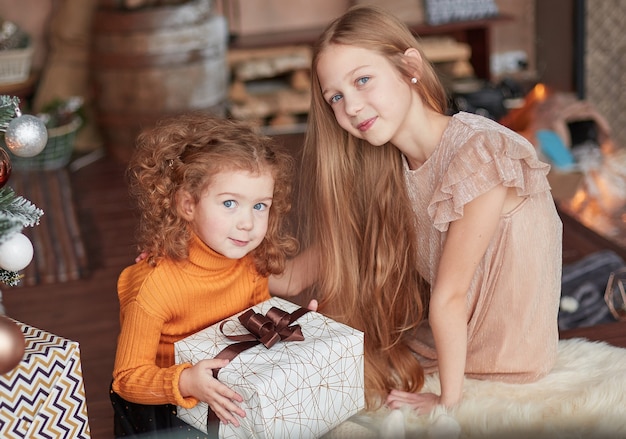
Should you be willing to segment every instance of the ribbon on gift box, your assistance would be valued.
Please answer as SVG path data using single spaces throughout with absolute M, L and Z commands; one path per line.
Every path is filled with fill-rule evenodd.
M 293 322 L 309 311 L 304 308 L 300 308 L 292 313 L 289 313 L 276 307 L 272 307 L 265 315 L 256 312 L 252 309 L 249 309 L 238 317 L 239 321 L 249 332 L 248 334 L 236 335 L 229 335 L 224 332 L 223 327 L 229 321 L 227 320 L 221 323 L 220 330 L 228 339 L 239 342 L 250 341 L 257 341 L 269 349 L 279 340 L 286 341 L 299 341 L 304 340 L 300 326 L 296 325 L 290 326 Z
M 251 308 L 241 314 L 238 318 L 242 325 L 248 330 L 248 334 L 234 335 L 228 335 L 223 331 L 224 326 L 229 320 L 223 321 L 220 325 L 220 331 L 229 339 L 238 342 L 228 346 L 215 356 L 215 358 L 223 358 L 231 360 L 244 351 L 259 344 L 263 344 L 268 349 L 280 340 L 285 341 L 300 341 L 304 340 L 300 325 L 293 325 L 291 324 L 310 310 L 301 307 L 290 313 L 273 306 L 265 315 L 256 312 Z M 213 375 L 217 380 L 218 372 L 221 369 L 217 368 L 213 370 Z
M 231 320 L 224 320 L 220 325 L 220 331 L 229 339 L 238 342 L 228 346 L 218 353 L 215 358 L 224 358 L 231 360 L 241 353 L 254 346 L 262 344 L 269 349 L 279 341 L 300 341 L 305 340 L 300 326 L 291 324 L 311 310 L 301 307 L 290 313 L 272 306 L 265 315 L 256 312 L 251 308 L 241 314 L 238 318 L 242 325 L 248 330 L 248 334 L 230 335 L 223 332 L 224 325 Z M 208 431 L 214 433 L 217 438 L 216 425 L 219 421 L 216 415 L 209 407 L 207 423 Z M 212 375 L 217 379 L 220 368 L 215 368 Z

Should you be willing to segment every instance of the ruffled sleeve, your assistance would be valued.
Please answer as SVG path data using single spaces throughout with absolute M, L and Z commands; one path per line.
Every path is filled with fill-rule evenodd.
M 450 222 L 462 218 L 464 205 L 498 185 L 517 188 L 518 195 L 526 196 L 551 190 L 546 175 L 550 169 L 549 165 L 538 160 L 534 147 L 523 137 L 502 127 L 499 129 L 473 130 L 470 126 L 467 130 L 461 131 L 451 140 L 451 144 L 462 145 L 453 151 L 440 185 L 436 188 L 428 206 L 428 213 L 435 227 L 440 231 L 446 231 Z

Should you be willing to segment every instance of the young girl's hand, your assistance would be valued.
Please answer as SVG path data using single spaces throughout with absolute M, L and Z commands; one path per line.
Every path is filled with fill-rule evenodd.
M 137 263 L 147 258 L 148 257 L 148 253 L 144 251 L 145 252 L 140 253 L 135 259 L 136 264 Z
M 208 403 L 210 407 L 215 413 L 222 423 L 226 424 L 230 423 L 237 427 L 240 425 L 237 416 L 241 418 L 245 417 L 245 411 L 239 407 L 237 403 L 243 402 L 243 398 L 237 393 L 213 377 L 213 369 L 225 367 L 229 361 L 224 359 L 208 359 L 199 362 L 190 368 L 184 370 L 181 374 L 179 381 L 179 388 L 183 396 L 192 396 L 200 400 Z
M 387 406 L 392 409 L 398 409 L 402 407 L 407 406 L 415 410 L 420 414 L 429 414 L 436 406 L 441 404 L 440 396 L 432 393 L 416 393 L 397 390 L 392 390 L 388 396 L 386 402 Z

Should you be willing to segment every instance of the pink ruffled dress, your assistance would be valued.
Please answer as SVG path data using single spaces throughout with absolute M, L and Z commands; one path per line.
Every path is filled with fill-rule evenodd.
M 514 209 L 501 217 L 497 231 L 476 271 L 467 294 L 468 340 L 466 377 L 514 382 L 532 382 L 549 372 L 556 359 L 558 340 L 557 319 L 561 285 L 562 251 L 562 224 L 555 207 L 546 176 L 550 166 L 538 160 L 534 146 L 516 133 L 489 119 L 469 113 L 458 113 L 452 117 L 435 152 L 419 169 L 410 170 L 405 160 L 405 176 L 416 217 L 418 236 L 419 272 L 432 284 L 436 275 L 449 224 L 463 216 L 464 205 L 499 184 L 517 189 L 517 193 L 526 199 Z M 426 320 L 418 329 L 411 346 L 422 362 L 426 373 L 437 372 L 437 357 L 430 328 Z

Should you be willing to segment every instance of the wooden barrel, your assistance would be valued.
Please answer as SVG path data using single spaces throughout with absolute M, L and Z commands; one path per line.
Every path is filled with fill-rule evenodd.
M 179 5 L 159 6 L 133 11 L 100 7 L 95 13 L 92 58 L 92 67 L 97 117 L 108 153 L 118 160 L 127 161 L 132 152 L 136 137 L 142 129 L 153 125 L 164 116 L 190 111 L 205 111 L 215 113 L 224 113 L 229 78 L 227 60 L 228 29 L 225 17 L 213 13 L 211 0 L 195 0 Z

